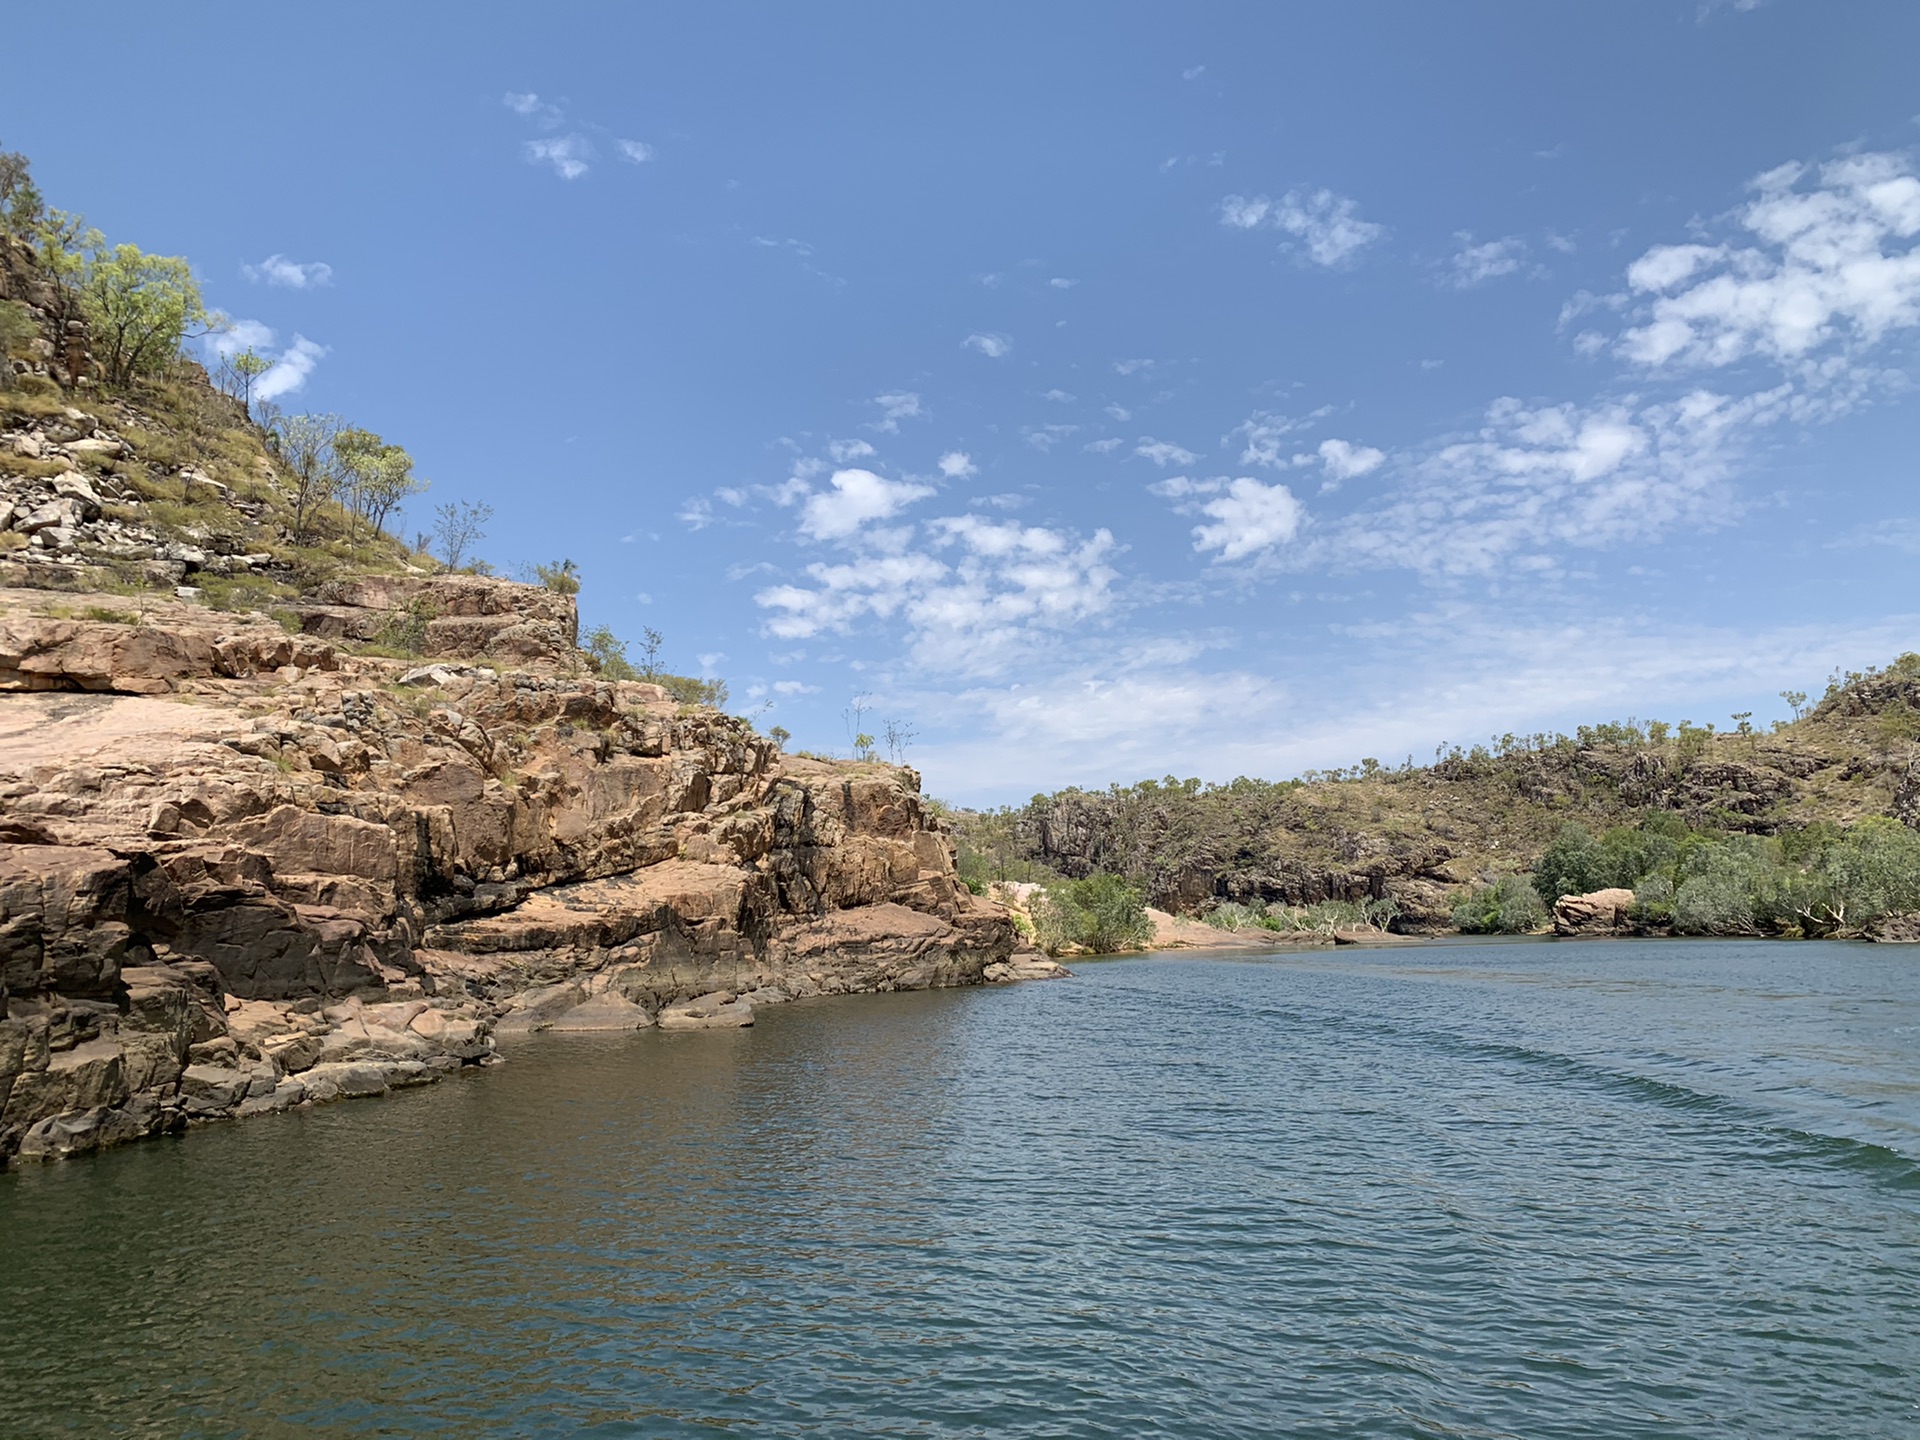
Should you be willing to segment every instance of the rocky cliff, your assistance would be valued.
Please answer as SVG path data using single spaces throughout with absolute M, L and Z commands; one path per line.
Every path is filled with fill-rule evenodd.
M 427 561 L 338 506 L 300 520 L 290 471 L 259 428 L 190 361 L 124 394 L 101 385 L 85 332 L 23 246 L 0 236 L 0 300 L 31 316 L 38 335 L 8 354 L 0 381 L 0 1159 L 70 1154 L 212 1118 L 385 1090 L 492 1060 L 497 1029 L 715 1027 L 750 1023 L 754 1006 L 805 995 L 963 984 L 1052 973 L 1037 956 L 1016 956 L 1008 914 L 957 882 L 951 845 L 906 768 L 786 758 L 741 719 L 677 703 L 657 685 L 601 681 L 580 649 L 572 596 L 486 576 L 434 574 Z
M 1008 976 L 1014 936 L 1003 908 L 967 894 L 910 769 L 786 758 L 741 720 L 677 704 L 655 685 L 604 682 L 550 654 L 544 667 L 363 657 L 260 617 L 216 614 L 182 600 L 153 601 L 141 622 L 69 617 L 108 609 L 116 597 L 0 593 L 0 1153 L 47 1156 L 155 1132 L 204 1116 L 261 1110 L 418 1081 L 491 1056 L 493 1027 L 742 1023 L 754 1003 L 815 994 L 963 984 Z M 550 626 L 571 631 L 571 603 L 546 592 L 489 581 L 482 625 L 447 638 L 515 649 Z M 427 594 L 458 615 L 476 582 L 451 576 L 380 592 L 388 604 Z M 334 591 L 318 609 L 353 634 L 358 595 Z

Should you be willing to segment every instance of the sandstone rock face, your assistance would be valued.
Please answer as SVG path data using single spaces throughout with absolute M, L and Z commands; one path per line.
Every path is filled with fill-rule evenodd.
M 1628 911 L 1634 902 L 1634 891 L 1623 888 L 1610 888 L 1582 895 L 1566 895 L 1556 901 L 1553 910 L 1554 933 L 1562 935 L 1602 935 L 1618 933 L 1627 928 L 1629 921 Z
M 785 758 L 741 720 L 681 706 L 655 685 L 597 681 L 572 649 L 572 600 L 522 586 L 462 578 L 455 584 L 366 579 L 325 591 L 294 636 L 263 618 L 163 606 L 144 623 L 32 615 L 0 590 L 0 774 L 0 1156 L 55 1158 L 209 1119 L 384 1092 L 495 1059 L 495 1031 L 744 1028 L 758 1006 L 801 996 L 1038 978 L 1059 968 L 1015 951 L 1007 911 L 967 893 L 910 769 Z M 329 639 L 425 597 L 485 665 L 445 660 L 424 666 L 343 652 Z
M 577 613 L 575 599 L 545 589 L 486 576 L 360 576 L 323 585 L 311 601 L 292 606 L 307 634 L 332 639 L 374 641 L 391 632 L 397 620 L 420 624 L 419 644 L 424 653 L 447 659 L 491 658 L 520 666 L 560 666 L 576 663 Z

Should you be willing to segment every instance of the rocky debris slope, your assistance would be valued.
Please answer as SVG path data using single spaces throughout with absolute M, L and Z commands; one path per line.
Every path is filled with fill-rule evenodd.
M 68 1154 L 222 1115 L 246 1114 L 421 1082 L 493 1058 L 496 1029 L 717 1028 L 749 1023 L 755 1006 L 808 995 L 976 983 L 1031 975 L 1003 907 L 970 896 L 955 876 L 951 843 L 924 809 L 912 770 L 784 757 L 741 720 L 676 703 L 657 686 L 596 680 L 571 648 L 572 601 L 524 586 L 451 577 L 339 585 L 300 610 L 298 635 L 262 615 L 226 615 L 172 599 L 146 600 L 144 624 L 111 618 L 117 597 L 0 591 L 0 1055 L 0 1157 Z M 423 610 L 438 615 L 434 649 L 528 656 L 519 669 L 444 656 L 426 665 L 343 650 L 372 614 Z

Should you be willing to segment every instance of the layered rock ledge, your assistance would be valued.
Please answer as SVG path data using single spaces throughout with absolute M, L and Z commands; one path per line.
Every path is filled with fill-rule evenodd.
M 115 597 L 62 597 L 64 614 L 32 614 L 45 592 L 0 592 L 0 1158 L 64 1155 L 222 1117 L 384 1091 L 494 1060 L 497 1029 L 721 1028 L 750 1022 L 754 1006 L 812 995 L 970 984 L 1053 973 L 1018 955 L 1008 913 L 957 882 L 951 847 L 906 768 L 785 757 L 741 720 L 677 703 L 656 685 L 599 681 L 572 648 L 572 603 L 531 587 L 448 578 L 343 588 L 295 609 L 297 627 L 172 601 L 151 602 L 137 624 L 111 618 Z M 430 664 L 351 654 L 344 645 L 424 594 L 452 655 Z

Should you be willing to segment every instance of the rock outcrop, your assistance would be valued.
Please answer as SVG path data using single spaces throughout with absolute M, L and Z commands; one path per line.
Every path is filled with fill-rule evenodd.
M 1624 888 L 1608 888 L 1586 894 L 1561 896 L 1554 904 L 1552 914 L 1554 933 L 1561 935 L 1609 935 L 1621 933 L 1630 928 L 1629 912 L 1635 900 L 1634 891 Z
M 64 596 L 55 615 L 43 591 L 0 592 L 0 911 L 0 1157 L 65 1155 L 208 1119 L 381 1092 L 493 1059 L 496 1030 L 732 1028 L 750 1024 L 755 1007 L 808 995 L 966 984 L 1034 976 L 1003 907 L 971 896 L 955 876 L 952 848 L 903 767 L 786 758 L 742 721 L 678 703 L 656 685 L 599 681 L 573 649 L 572 601 L 531 587 L 461 579 L 342 584 L 321 592 L 288 623 L 149 597 L 141 623 L 113 617 L 114 596 Z M 377 615 L 417 614 L 432 604 L 430 665 L 351 652 Z

